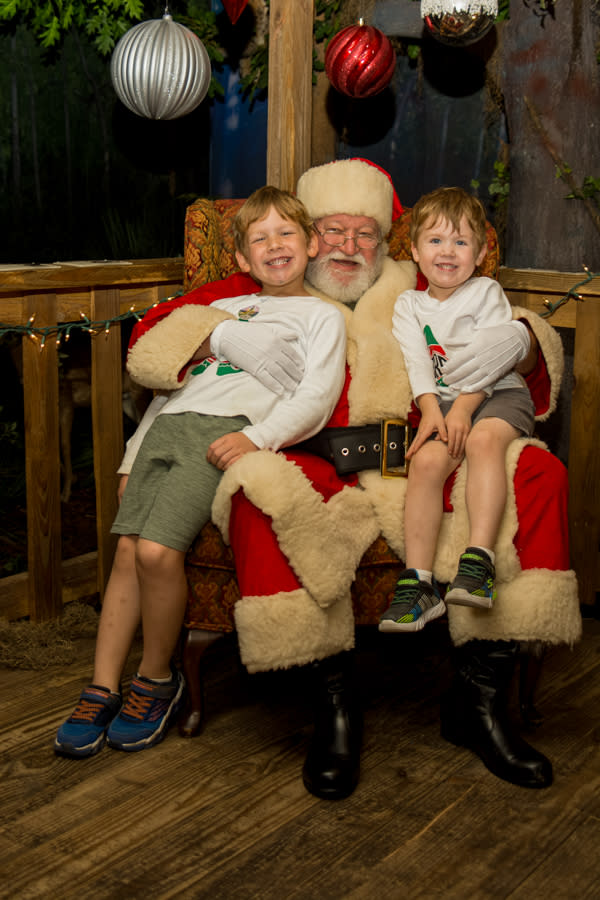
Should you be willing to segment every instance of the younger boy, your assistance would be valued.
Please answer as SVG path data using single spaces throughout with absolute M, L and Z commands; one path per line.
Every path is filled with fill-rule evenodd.
M 171 660 L 183 621 L 188 591 L 183 564 L 188 547 L 210 517 L 211 505 L 223 471 L 246 453 L 292 445 L 317 433 L 328 421 L 344 382 L 346 334 L 343 316 L 335 307 L 309 295 L 304 288 L 304 273 L 308 260 L 317 253 L 317 238 L 305 208 L 292 194 L 268 186 L 255 192 L 242 207 L 233 223 L 238 266 L 263 285 L 260 293 L 215 301 L 212 306 L 227 312 L 233 322 L 243 322 L 251 344 L 253 321 L 265 324 L 292 344 L 292 352 L 300 355 L 305 370 L 297 387 L 280 394 L 220 355 L 219 325 L 194 355 L 183 388 L 154 399 L 129 445 L 120 471 L 127 471 L 135 457 L 112 531 L 120 535 L 100 619 L 92 684 L 85 688 L 71 717 L 58 729 L 55 752 L 82 758 L 97 753 L 107 740 L 111 747 L 128 751 L 144 750 L 162 740 L 180 705 L 184 686 L 182 675 L 172 667 Z M 140 618 L 143 626 L 143 655 L 126 703 L 122 706 L 120 679 Z
M 411 290 L 400 295 L 394 307 L 393 332 L 401 346 L 406 362 L 412 392 L 421 414 L 418 430 L 406 457 L 410 460 L 404 517 L 406 570 L 401 574 L 390 606 L 380 619 L 380 631 L 416 631 L 445 612 L 445 606 L 432 577 L 433 560 L 443 512 L 443 485 L 465 456 L 468 462 L 466 496 L 470 530 L 469 545 L 461 556 L 456 577 L 448 589 L 445 601 L 489 610 L 496 596 L 494 548 L 505 506 L 506 494 L 505 454 L 508 446 L 516 437 L 533 433 L 534 407 L 522 377 L 511 371 L 486 390 L 453 389 L 444 382 L 444 367 L 454 353 L 468 346 L 478 329 L 512 321 L 511 307 L 499 284 L 488 278 L 472 276 L 487 252 L 485 211 L 479 201 L 459 188 L 441 188 L 421 198 L 412 210 L 411 251 L 429 285 L 425 291 Z

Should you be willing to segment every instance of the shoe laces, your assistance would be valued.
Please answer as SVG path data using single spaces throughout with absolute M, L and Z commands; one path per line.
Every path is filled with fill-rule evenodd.
M 76 708 L 70 717 L 72 722 L 84 722 L 93 723 L 95 720 L 97 715 L 101 712 L 105 705 L 105 704 L 99 701 L 91 701 L 85 698 L 81 698 Z
M 433 584 L 426 582 L 422 582 L 415 578 L 409 577 L 400 578 L 396 586 L 391 606 L 394 608 L 404 606 L 410 611 L 418 606 L 423 613 L 426 609 L 436 606 L 440 599 Z
M 482 557 L 471 555 L 462 555 L 459 562 L 457 575 L 469 577 L 479 580 L 484 580 L 490 577 L 490 573 L 489 568 L 485 561 Z
M 135 689 L 135 681 L 132 685 L 129 695 L 121 713 L 122 716 L 139 721 L 144 721 L 151 717 L 154 718 L 159 717 L 168 706 L 170 701 L 166 699 L 157 697 L 147 694 L 138 693 Z
M 413 606 L 417 601 L 419 596 L 420 582 L 416 579 L 408 577 L 399 579 L 395 589 L 392 604 L 394 606 L 402 604 Z

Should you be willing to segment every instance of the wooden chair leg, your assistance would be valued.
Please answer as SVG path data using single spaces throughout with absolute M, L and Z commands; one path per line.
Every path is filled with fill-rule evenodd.
M 213 632 L 191 629 L 184 629 L 184 635 L 182 647 L 182 666 L 187 688 L 187 700 L 186 705 L 179 719 L 178 727 L 180 735 L 186 737 L 194 737 L 201 731 L 204 715 L 204 690 L 201 664 L 205 653 L 209 647 L 224 636 L 222 632 Z
M 521 718 L 526 727 L 538 727 L 543 720 L 543 716 L 539 713 L 535 706 L 534 697 L 543 665 L 545 650 L 544 644 L 539 641 L 521 643 L 519 683 L 519 703 Z

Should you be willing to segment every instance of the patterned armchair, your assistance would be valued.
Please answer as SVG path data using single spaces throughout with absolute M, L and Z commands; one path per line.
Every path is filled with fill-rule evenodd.
M 234 632 L 233 608 L 239 598 L 233 557 L 213 523 L 208 523 L 200 533 L 187 554 L 186 571 L 189 587 L 189 595 L 184 626 L 182 664 L 188 687 L 188 707 L 179 722 L 180 734 L 192 737 L 200 731 L 203 713 L 202 657 L 210 645 L 224 634 Z M 189 207 L 186 214 L 184 260 L 185 290 L 189 291 L 205 283 L 223 278 L 237 270 L 230 223 L 244 200 L 215 200 L 199 199 Z M 356 625 L 375 624 L 388 603 L 403 565 L 380 536 L 363 555 L 352 589 Z M 390 254 L 394 259 L 411 259 L 409 233 L 410 211 L 406 211 L 402 217 L 394 223 L 389 240 Z M 496 234 L 493 228 L 488 226 L 488 253 L 481 268 L 481 274 L 495 277 L 498 270 L 499 255 Z

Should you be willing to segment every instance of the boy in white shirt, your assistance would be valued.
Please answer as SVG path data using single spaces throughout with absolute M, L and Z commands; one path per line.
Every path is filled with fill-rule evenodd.
M 85 688 L 71 717 L 59 728 L 54 745 L 56 753 L 76 757 L 92 756 L 107 742 L 115 748 L 134 752 L 154 745 L 163 738 L 180 705 L 184 686 L 182 675 L 170 663 L 181 630 L 187 598 L 184 558 L 189 545 L 210 517 L 212 502 L 223 472 L 244 454 L 262 449 L 277 450 L 311 437 L 326 425 L 344 384 L 347 334 L 342 313 L 332 305 L 308 294 L 303 285 L 307 260 L 317 253 L 318 241 L 306 209 L 293 195 L 270 186 L 256 191 L 241 208 L 233 225 L 238 266 L 262 285 L 260 293 L 214 301 L 219 323 L 191 359 L 184 386 L 167 396 L 156 396 L 129 444 L 119 473 L 130 472 L 112 531 L 120 535 L 100 619 L 92 684 Z M 257 377 L 231 364 L 223 354 L 229 322 L 243 322 L 251 345 L 253 321 L 265 324 L 290 342 L 290 351 L 305 369 L 297 387 L 282 392 L 265 386 Z M 122 707 L 120 679 L 139 619 L 143 625 L 143 655 L 127 701 Z
M 412 210 L 411 245 L 413 256 L 428 281 L 428 289 L 406 291 L 397 298 L 393 315 L 393 334 L 400 343 L 406 363 L 412 392 L 421 413 L 420 425 L 406 457 L 410 460 L 404 517 L 406 569 L 401 574 L 390 606 L 380 619 L 380 631 L 416 631 L 446 610 L 431 573 L 443 510 L 443 485 L 465 456 L 468 462 L 466 496 L 470 530 L 469 545 L 459 559 L 457 575 L 446 593 L 445 601 L 489 610 L 495 600 L 495 545 L 506 501 L 505 455 L 510 442 L 521 435 L 532 435 L 535 409 L 523 379 L 513 370 L 484 391 L 463 387 L 460 392 L 444 383 L 444 368 L 454 354 L 468 346 L 478 329 L 512 321 L 511 307 L 499 284 L 492 279 L 472 276 L 487 252 L 485 211 L 478 199 L 457 188 L 441 188 L 421 198 Z M 513 323 L 524 330 L 523 339 L 528 340 L 526 326 Z

